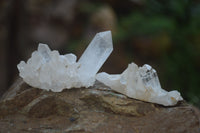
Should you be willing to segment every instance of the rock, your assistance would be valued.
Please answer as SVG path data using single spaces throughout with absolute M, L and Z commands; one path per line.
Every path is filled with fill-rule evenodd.
M 74 111 L 70 110 L 72 109 L 71 105 L 66 103 L 64 100 L 58 99 L 56 97 L 52 96 L 48 96 L 44 95 L 44 97 L 39 97 L 39 98 L 34 100 L 28 105 L 27 106 L 24 110 L 25 114 L 27 112 L 30 118 L 31 117 L 41 118 L 46 117 L 52 115 L 67 115 Z
M 90 132 L 100 133 L 104 132 L 111 133 L 120 133 L 137 132 L 144 133 L 142 132 L 155 133 L 167 133 L 174 132 L 172 133 L 190 132 L 194 133 L 200 131 L 200 121 L 199 123 L 200 114 L 199 110 L 183 101 L 178 103 L 176 106 L 166 107 L 155 104 L 132 99 L 117 93 L 99 82 L 96 82 L 94 86 L 90 88 L 76 88 L 69 90 L 65 90 L 61 92 L 57 93 L 34 88 L 29 86 L 20 79 L 18 79 L 8 91 L 3 96 L 0 100 L 0 131 L 5 132 L 46 132 L 53 133 L 57 132 L 72 133 L 92 133 Z

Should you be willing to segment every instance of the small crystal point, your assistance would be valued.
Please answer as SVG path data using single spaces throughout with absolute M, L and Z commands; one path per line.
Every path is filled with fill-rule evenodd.
M 82 55 L 79 60 L 78 63 L 80 63 L 79 73 L 80 72 L 83 76 L 84 74 L 84 79 L 85 81 L 90 80 L 94 78 L 96 74 L 104 63 L 109 56 L 113 50 L 112 38 L 111 31 L 104 31 L 106 32 L 101 32 L 96 34 L 96 35 Z
M 154 88 L 161 88 L 160 81 L 159 83 L 159 78 L 158 78 L 156 70 L 151 67 L 150 65 L 146 64 L 144 65 L 143 66 L 139 68 L 139 74 L 144 84 L 149 87 Z
M 49 47 L 48 46 L 48 45 L 41 43 L 39 43 L 38 50 L 38 51 L 43 57 L 46 62 L 48 62 L 50 59 L 50 53 L 51 51 Z

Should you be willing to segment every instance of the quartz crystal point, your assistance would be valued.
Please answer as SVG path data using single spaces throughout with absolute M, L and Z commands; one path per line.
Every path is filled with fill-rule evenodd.
M 109 56 L 113 50 L 112 38 L 111 31 L 104 31 L 106 32 L 101 32 L 96 34 L 96 35 L 87 48 L 84 52 L 82 56 L 80 58 L 78 62 L 79 63 L 81 64 L 79 69 L 82 79 L 81 79 L 83 83 L 86 83 L 91 80 L 95 80 L 95 78 L 96 74 Z
M 122 74 L 110 75 L 104 72 L 97 74 L 96 79 L 101 82 L 110 87 L 114 90 L 118 92 L 128 96 L 128 97 L 133 98 L 144 101 L 160 104 L 166 106 L 170 106 L 175 105 L 178 101 L 183 100 L 183 99 L 178 91 L 172 91 L 168 92 L 162 89 L 156 72 L 152 67 L 146 64 L 144 66 L 140 67 L 133 63 L 132 63 L 128 65 L 128 67 Z
M 73 54 L 60 55 L 58 51 L 55 50 L 51 51 L 48 46 L 48 45 L 39 43 L 38 50 L 33 52 L 31 58 L 27 62 L 21 61 L 17 66 L 19 73 L 20 77 L 22 77 L 25 82 L 34 87 L 52 91 L 56 92 L 60 92 L 65 88 L 69 89 L 71 88 L 88 87 L 93 85 L 95 81 L 96 74 L 100 68 L 106 60 L 112 51 L 113 50 L 111 32 L 107 30 L 107 32 L 98 33 L 94 38 L 78 62 L 76 62 L 76 56 Z

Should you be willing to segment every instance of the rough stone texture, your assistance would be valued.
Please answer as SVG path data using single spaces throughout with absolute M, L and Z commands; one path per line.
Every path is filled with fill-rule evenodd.
M 21 79 L 18 79 L 8 91 L 3 96 L 0 101 L 0 132 L 21 132 L 19 133 L 27 132 L 42 132 L 55 133 L 59 132 L 70 133 L 100 133 L 104 132 L 109 133 L 163 133 L 196 133 L 200 132 L 200 124 L 199 120 L 200 116 L 199 110 L 184 102 L 180 103 L 176 106 L 170 107 L 164 107 L 159 105 L 128 98 L 125 96 L 112 91 L 112 90 L 102 84 L 97 82 L 94 86 L 88 89 L 82 88 L 76 88 L 58 93 L 49 92 L 44 90 L 33 88 L 24 83 Z

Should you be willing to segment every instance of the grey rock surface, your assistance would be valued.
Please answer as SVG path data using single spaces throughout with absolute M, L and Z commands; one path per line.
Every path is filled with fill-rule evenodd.
M 26 84 L 19 78 L 4 95 L 0 101 L 0 132 L 34 132 L 41 133 L 39 132 L 58 133 L 62 132 L 67 133 L 93 133 L 91 132 L 100 133 L 104 132 L 107 133 L 184 133 L 196 133 L 200 132 L 200 115 L 199 110 L 185 102 L 178 103 L 178 105 L 171 107 L 166 107 L 129 98 L 113 91 L 104 85 L 98 82 L 92 87 L 87 89 L 85 88 L 76 88 L 68 90 L 65 90 L 59 93 L 54 93 L 31 87 Z

